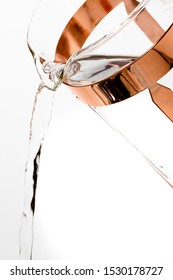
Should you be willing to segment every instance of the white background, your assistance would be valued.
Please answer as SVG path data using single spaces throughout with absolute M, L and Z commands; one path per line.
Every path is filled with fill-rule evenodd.
M 137 258 L 161 258 L 168 259 L 173 258 L 172 228 L 172 203 L 173 193 L 171 187 L 151 169 L 143 159 L 138 155 L 125 143 L 85 105 L 78 102 L 66 89 L 62 87 L 56 95 L 52 121 L 45 140 L 40 169 L 40 175 L 37 193 L 37 203 L 35 224 L 34 259 L 88 259 Z M 12 1 L 7 0 L 2 3 L 0 20 L 1 36 L 0 69 L 1 73 L 0 94 L 1 98 L 0 107 L 0 129 L 1 133 L 0 144 L 0 259 L 18 259 L 18 240 L 23 198 L 24 168 L 27 154 L 29 125 L 34 95 L 39 81 L 35 70 L 33 61 L 26 44 L 26 33 L 30 18 L 37 1 L 33 0 L 25 1 L 20 0 Z

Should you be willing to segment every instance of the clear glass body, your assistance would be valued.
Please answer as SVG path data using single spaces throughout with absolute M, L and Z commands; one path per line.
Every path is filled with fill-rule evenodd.
M 63 82 L 69 86 L 79 99 L 85 102 L 110 125 L 113 129 L 119 133 L 140 152 L 149 163 L 169 184 L 173 186 L 173 151 L 172 147 L 173 139 L 173 112 L 172 108 L 173 102 L 171 94 L 173 87 L 173 74 L 172 70 L 173 52 L 172 26 L 173 18 L 173 4 L 171 0 L 163 1 L 149 0 L 137 1 L 133 0 L 127 1 L 106 1 L 107 6 L 101 7 L 101 1 L 96 1 L 96 6 L 90 1 L 74 1 L 70 3 L 67 10 L 65 3 L 57 7 L 57 1 L 50 1 L 42 0 L 32 18 L 28 33 L 28 45 L 34 57 L 37 69 L 44 87 L 55 90 Z M 95 17 L 94 12 L 98 8 L 99 19 Z M 63 12 L 63 21 L 58 19 Z M 109 86 L 113 80 L 113 87 Z M 108 3 L 111 7 L 108 12 Z M 106 12 L 103 16 L 103 7 Z M 114 94 L 117 89 L 118 94 Z

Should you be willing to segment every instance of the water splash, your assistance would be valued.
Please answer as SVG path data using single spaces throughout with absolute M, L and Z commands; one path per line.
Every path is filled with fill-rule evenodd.
M 51 90 L 55 91 L 62 83 L 63 82 L 66 64 L 62 63 L 56 63 L 52 61 L 42 61 L 41 57 L 37 56 L 39 55 L 34 54 L 34 60 L 37 72 L 38 72 L 41 81 L 40 88 L 45 87 Z

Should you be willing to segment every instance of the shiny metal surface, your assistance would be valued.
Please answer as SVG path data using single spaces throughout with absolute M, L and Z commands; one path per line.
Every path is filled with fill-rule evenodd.
M 120 72 L 113 75 L 107 79 L 97 83 L 81 87 L 71 87 L 74 94 L 82 101 L 93 106 L 100 106 L 107 105 L 122 101 L 142 91 L 147 88 L 149 89 L 153 100 L 158 107 L 173 121 L 173 91 L 166 85 L 160 85 L 158 81 L 172 69 L 173 55 L 173 26 L 169 26 L 168 30 L 164 30 L 156 19 L 145 9 L 136 17 L 135 22 L 153 44 L 153 46 L 150 50 L 146 50 L 145 54 Z M 57 62 L 61 61 L 62 62 L 67 60 L 73 53 L 81 48 L 86 40 L 97 25 L 109 12 L 122 2 L 124 2 L 125 7 L 128 14 L 140 3 L 135 0 L 128 0 L 122 1 L 118 0 L 108 0 L 104 1 L 100 0 L 87 0 L 75 14 L 67 25 L 58 43 L 56 51 L 55 60 Z

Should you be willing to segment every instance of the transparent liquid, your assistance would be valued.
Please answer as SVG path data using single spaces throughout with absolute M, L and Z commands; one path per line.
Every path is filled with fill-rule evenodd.
M 115 130 L 142 154 L 142 155 L 167 182 L 173 185 L 172 173 L 173 163 L 172 147 L 173 137 L 172 122 L 153 104 L 151 99 L 146 107 L 147 101 L 151 96 L 149 92 L 145 93 L 149 98 L 144 100 L 141 107 L 137 104 L 133 109 L 132 103 L 142 95 L 137 93 L 136 97 L 127 98 L 131 96 L 126 95 L 122 92 L 116 97 L 114 87 L 110 86 L 112 91 L 115 103 L 127 99 L 129 100 L 108 106 L 100 106 L 92 108 Z M 31 121 L 29 143 L 29 151 L 25 174 L 25 200 L 22 218 L 20 236 L 20 259 L 32 259 L 33 235 L 33 229 L 35 206 L 35 200 L 37 185 L 40 160 L 42 146 L 46 131 L 49 125 L 53 104 L 54 92 L 44 89 L 37 91 L 35 99 Z M 48 88 L 54 90 L 63 82 L 69 85 L 81 87 L 101 81 L 121 72 L 125 68 L 137 60 L 138 56 L 124 56 L 100 55 L 86 55 L 82 57 L 74 57 L 65 64 L 60 64 L 52 62 L 46 62 L 42 65 L 39 58 L 35 58 L 36 66 L 41 78 L 43 86 Z M 162 45 L 156 50 L 162 54 L 166 52 L 166 57 L 170 57 L 172 62 L 172 27 L 166 35 L 166 43 Z M 150 108 L 153 113 L 146 123 L 145 116 L 148 116 Z M 149 63 L 147 69 L 151 69 L 150 74 L 154 73 Z M 147 144 L 146 139 L 148 135 L 150 136 Z M 125 106 L 124 114 L 121 106 Z M 168 65 L 171 71 L 172 63 Z M 163 65 L 159 61 L 159 66 Z M 126 111 L 126 105 L 129 106 Z M 163 123 L 163 128 L 160 127 Z M 139 115 L 141 119 L 139 122 Z M 168 87 L 168 85 L 163 86 Z M 141 110 L 147 108 L 143 111 Z
M 20 234 L 19 254 L 21 259 L 32 260 L 32 253 L 34 236 L 33 231 L 34 222 L 35 204 L 36 193 L 38 178 L 39 167 L 40 161 L 41 151 L 44 138 L 50 122 L 53 107 L 54 93 L 45 89 L 39 89 L 35 97 L 30 125 L 29 145 L 29 149 L 25 172 L 25 181 L 24 185 L 25 189 L 24 200 L 24 206 L 22 216 Z
M 81 58 L 76 61 L 69 61 L 66 66 L 64 78 L 64 82 L 70 85 L 75 86 L 86 86 L 103 80 L 119 72 L 125 67 L 126 67 L 131 64 L 131 63 L 137 59 L 137 57 L 120 56 L 116 56 L 110 55 L 112 56 L 100 55 L 92 55 L 90 56 L 86 56 Z

